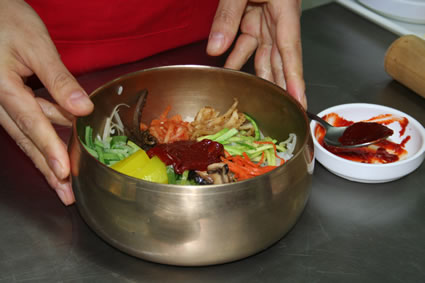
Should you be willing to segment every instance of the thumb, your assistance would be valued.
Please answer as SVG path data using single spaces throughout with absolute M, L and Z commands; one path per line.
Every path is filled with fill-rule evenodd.
M 212 56 L 217 56 L 222 54 L 229 48 L 233 41 L 238 31 L 240 24 L 242 16 L 244 13 L 248 0 L 220 0 L 213 22 L 210 33 L 208 41 L 207 49 L 207 53 Z

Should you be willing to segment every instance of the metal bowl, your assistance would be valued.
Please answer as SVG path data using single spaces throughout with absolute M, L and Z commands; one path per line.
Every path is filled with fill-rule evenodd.
M 313 145 L 307 118 L 301 106 L 282 89 L 267 81 L 246 73 L 219 68 L 200 66 L 169 66 L 138 71 L 116 79 L 95 90 L 91 96 L 96 108 L 91 115 L 77 119 L 73 126 L 69 149 L 71 159 L 72 183 L 78 209 L 86 222 L 98 235 L 115 247 L 131 255 L 154 262 L 174 265 L 193 266 L 217 264 L 237 260 L 254 254 L 268 247 L 283 237 L 293 226 L 302 212 L 309 197 L 314 163 Z M 239 109 L 254 116 L 263 132 L 279 140 L 287 139 L 289 133 L 295 133 L 298 139 L 294 157 L 284 165 L 264 175 L 243 181 L 224 185 L 191 186 L 158 184 L 132 178 L 117 172 L 100 163 L 86 151 L 80 140 L 84 138 L 84 126 L 92 125 L 95 134 L 102 131 L 105 119 L 118 103 L 134 104 L 137 93 L 144 88 L 148 88 L 149 94 L 142 116 L 142 121 L 148 122 L 159 115 L 168 104 L 172 106 L 171 116 L 179 112 L 184 119 L 193 117 L 201 107 L 209 105 L 221 111 L 228 109 L 236 96 L 239 101 Z M 130 115 L 122 115 L 124 122 L 131 119 Z

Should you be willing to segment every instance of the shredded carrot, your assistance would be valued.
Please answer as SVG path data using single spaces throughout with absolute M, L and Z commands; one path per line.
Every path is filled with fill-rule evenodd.
M 148 129 L 150 133 L 157 139 L 159 143 L 171 143 L 176 141 L 187 140 L 189 139 L 191 130 L 190 123 L 183 121 L 181 116 L 177 114 L 169 118 L 167 118 L 172 106 L 167 106 L 157 119 L 152 120 L 149 128 L 146 124 L 140 123 L 140 130 L 144 130 Z
M 261 163 L 255 163 L 251 161 L 248 155 L 244 152 L 242 156 L 237 155 L 235 156 L 228 156 L 225 151 L 225 157 L 221 157 L 222 162 L 226 163 L 228 166 L 230 171 L 234 173 L 236 180 L 243 180 L 251 178 L 263 174 L 272 170 L 278 166 L 261 166 Z M 263 153 L 262 160 L 265 158 Z
M 258 164 L 253 163 L 250 159 L 246 152 L 243 152 L 244 161 L 249 165 L 256 168 L 260 167 L 260 165 Z

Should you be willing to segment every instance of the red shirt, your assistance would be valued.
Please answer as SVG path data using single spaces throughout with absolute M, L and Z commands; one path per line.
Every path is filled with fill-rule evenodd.
M 136 61 L 162 51 L 207 38 L 217 6 L 219 0 L 75 0 L 71 1 L 59 0 L 26 0 L 39 15 L 45 24 L 61 56 L 63 62 L 72 73 L 77 74 L 129 62 Z

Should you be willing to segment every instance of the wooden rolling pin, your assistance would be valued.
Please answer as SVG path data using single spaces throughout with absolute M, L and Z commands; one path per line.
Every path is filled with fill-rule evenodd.
M 399 38 L 390 45 L 385 56 L 385 71 L 394 79 L 425 98 L 425 40 L 415 35 L 406 35 Z

